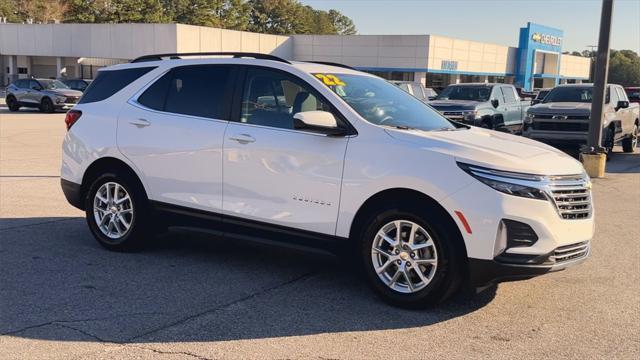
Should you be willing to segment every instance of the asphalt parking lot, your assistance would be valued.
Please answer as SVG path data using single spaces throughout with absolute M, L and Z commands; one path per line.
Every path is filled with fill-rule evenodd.
M 318 358 L 331 359 L 418 358 L 609 358 L 640 359 L 640 154 L 616 154 L 608 164 L 607 177 L 594 181 L 597 230 L 592 243 L 592 257 L 581 266 L 527 281 L 502 284 L 472 299 L 458 298 L 438 308 L 424 311 L 410 311 L 389 307 L 378 300 L 358 278 L 334 258 L 318 254 L 225 241 L 189 233 L 169 233 L 144 252 L 129 254 L 112 253 L 100 248 L 90 234 L 81 212 L 66 203 L 59 185 L 60 144 L 65 132 L 62 114 L 43 114 L 28 110 L 13 114 L 0 106 L 0 358 L 62 358 L 66 359 L 141 358 L 167 359 L 192 358 Z

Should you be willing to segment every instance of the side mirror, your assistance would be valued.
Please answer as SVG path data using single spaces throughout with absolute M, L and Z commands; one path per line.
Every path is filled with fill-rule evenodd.
M 629 106 L 629 102 L 627 101 L 618 101 L 615 111 L 616 109 L 616 111 L 622 108 L 628 108 Z
M 332 136 L 338 136 L 345 135 L 346 133 L 345 129 L 338 127 L 337 121 L 332 113 L 324 111 L 305 111 L 303 112 L 299 112 L 293 115 L 295 129 L 306 130 L 320 133 Z
M 491 101 L 491 105 L 495 108 L 497 108 L 499 105 L 499 100 L 497 99 L 492 99 Z

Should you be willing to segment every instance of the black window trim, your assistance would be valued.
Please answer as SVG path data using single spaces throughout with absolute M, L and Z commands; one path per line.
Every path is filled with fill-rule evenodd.
M 237 87 L 238 73 L 237 65 L 233 64 L 192 64 L 188 65 L 181 65 L 167 68 L 151 80 L 131 97 L 126 103 L 144 110 L 160 114 L 184 117 L 200 120 L 220 122 L 227 123 L 231 121 L 232 105 L 233 96 Z M 220 119 L 180 113 L 171 112 L 163 110 L 152 109 L 139 102 L 138 100 L 144 92 L 163 77 L 178 68 L 195 67 L 199 67 L 200 66 L 223 66 L 232 68 L 231 69 L 226 85 L 223 114 L 224 118 Z M 165 106 L 166 104 L 166 96 L 165 98 Z
M 232 122 L 248 126 L 271 129 L 279 131 L 283 131 L 299 133 L 318 136 L 330 136 L 321 133 L 304 130 L 280 128 L 272 126 L 247 123 L 241 122 L 242 104 L 242 100 L 247 79 L 247 73 L 249 69 L 261 69 L 280 73 L 297 80 L 302 84 L 306 85 L 321 102 L 323 102 L 329 106 L 340 127 L 346 129 L 346 135 L 343 137 L 350 137 L 357 136 L 357 130 L 337 108 L 323 95 L 313 86 L 309 82 L 290 72 L 285 71 L 281 69 L 273 67 L 257 65 L 246 65 L 236 65 L 238 68 L 236 85 L 234 90 L 230 122 Z
M 142 66 L 138 67 L 133 67 L 120 69 L 106 70 L 99 70 L 98 75 L 102 72 L 119 71 L 137 69 L 150 69 L 130 82 L 113 93 L 109 96 L 105 98 L 100 100 L 83 103 L 82 98 L 87 94 L 89 89 L 91 85 L 93 85 L 98 76 L 94 79 L 92 79 L 92 83 L 88 84 L 79 100 L 78 104 L 88 104 L 100 102 L 107 100 L 132 84 L 150 73 L 151 73 L 158 69 L 158 66 Z

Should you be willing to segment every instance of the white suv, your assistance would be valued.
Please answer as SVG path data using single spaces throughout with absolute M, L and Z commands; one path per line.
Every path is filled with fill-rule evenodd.
M 275 241 L 342 252 L 361 263 L 370 284 L 387 302 L 406 307 L 422 307 L 438 303 L 466 284 L 478 289 L 500 281 L 528 278 L 578 263 L 588 257 L 594 226 L 590 181 L 579 162 L 551 147 L 525 138 L 451 122 L 430 107 L 383 79 L 336 64 L 292 62 L 268 55 L 239 53 L 211 53 L 185 59 L 188 54 L 151 55 L 103 69 L 65 120 L 69 129 L 63 144 L 62 188 L 70 204 L 86 211 L 87 223 L 99 243 L 108 249 L 122 251 L 137 248 L 167 226 L 203 228 L 231 239 Z

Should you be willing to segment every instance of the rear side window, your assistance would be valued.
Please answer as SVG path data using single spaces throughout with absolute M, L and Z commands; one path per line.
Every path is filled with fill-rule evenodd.
M 155 68 L 156 67 L 144 67 L 140 68 L 136 68 L 117 70 L 100 71 L 97 77 L 87 88 L 78 104 L 96 102 L 101 101 L 108 98 L 142 76 Z
M 138 99 L 137 101 L 144 106 L 154 110 L 163 111 L 165 105 L 166 97 L 172 77 L 173 73 L 169 72 L 164 75 L 149 87 L 145 91 Z
M 230 99 L 230 93 L 225 91 L 228 87 L 230 78 L 231 66 L 209 65 L 198 65 L 196 66 L 187 66 L 174 69 L 167 75 L 171 76 L 164 106 L 164 111 L 173 113 L 218 119 L 223 119 L 227 117 L 224 113 L 225 105 L 229 102 L 225 99 Z M 151 98 L 150 94 L 147 98 L 147 101 Z M 159 89 L 153 91 L 162 91 Z M 157 87 L 161 88 L 162 84 Z

